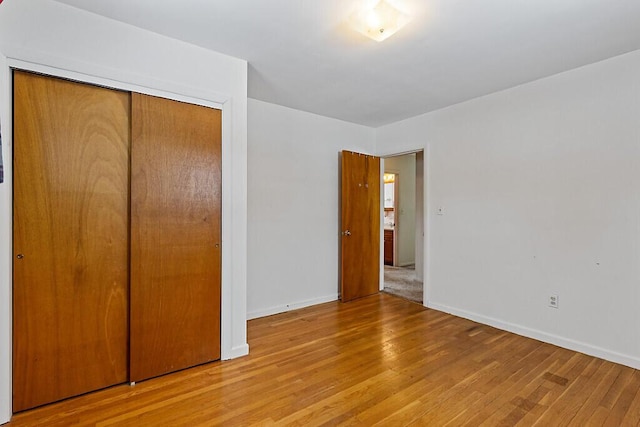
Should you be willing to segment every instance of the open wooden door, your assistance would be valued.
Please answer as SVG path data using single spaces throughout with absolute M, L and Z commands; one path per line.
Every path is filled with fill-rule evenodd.
M 341 300 L 345 302 L 379 292 L 380 258 L 380 158 L 373 156 L 343 150 L 341 160 Z

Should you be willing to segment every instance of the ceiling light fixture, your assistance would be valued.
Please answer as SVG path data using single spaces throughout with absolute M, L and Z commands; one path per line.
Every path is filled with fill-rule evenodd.
M 364 35 L 374 40 L 379 42 L 384 40 L 392 35 L 405 25 L 409 21 L 408 16 L 385 0 L 381 0 L 373 3 L 368 2 L 368 5 L 357 11 L 351 16 L 350 21 L 353 28 Z

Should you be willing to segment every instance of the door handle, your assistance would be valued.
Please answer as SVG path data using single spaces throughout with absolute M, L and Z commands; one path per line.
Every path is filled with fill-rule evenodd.
M 350 236 L 351 234 L 352 233 L 348 230 L 344 230 L 346 231 L 342 232 L 342 235 L 346 236 Z
M 24 257 L 24 255 L 22 254 L 17 254 L 16 257 L 18 259 L 23 259 Z

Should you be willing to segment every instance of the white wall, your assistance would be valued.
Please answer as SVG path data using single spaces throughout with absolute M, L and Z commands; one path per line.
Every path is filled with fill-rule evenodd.
M 381 128 L 377 132 L 377 152 L 385 153 L 425 147 L 426 167 L 427 229 L 426 305 L 621 363 L 640 369 L 640 121 L 640 50 Z M 547 307 L 548 296 L 559 294 L 559 309 Z M 444 207 L 444 215 L 436 216 L 437 206 Z
M 248 353 L 246 330 L 246 112 L 247 62 L 164 37 L 47 0 L 12 1 L 0 4 L 0 113 L 6 181 L 0 185 L 0 423 L 7 421 L 11 414 L 11 211 L 11 92 L 9 66 L 13 65 L 112 86 L 209 104 L 213 103 L 223 108 L 223 267 L 222 354 L 224 359 Z
M 415 220 L 416 196 L 416 153 L 384 158 L 384 162 L 385 172 L 393 172 L 398 174 L 398 179 L 397 210 L 394 214 L 396 226 L 394 237 L 394 243 L 398 252 L 395 257 L 396 265 L 400 266 L 404 266 L 415 263 L 415 245 L 416 225 Z
M 344 149 L 372 154 L 374 143 L 373 129 L 255 100 L 249 98 L 248 205 L 248 316 L 254 318 L 335 299 L 338 295 L 339 196 L 339 152 Z

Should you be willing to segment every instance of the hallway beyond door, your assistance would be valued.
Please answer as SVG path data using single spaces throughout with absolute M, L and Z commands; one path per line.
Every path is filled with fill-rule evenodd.
M 396 267 L 385 265 L 384 268 L 384 291 L 390 294 L 398 296 L 422 304 L 423 300 L 423 282 L 416 277 L 415 265 L 412 265 L 404 267 Z

